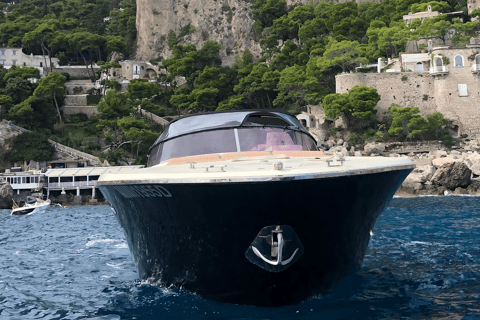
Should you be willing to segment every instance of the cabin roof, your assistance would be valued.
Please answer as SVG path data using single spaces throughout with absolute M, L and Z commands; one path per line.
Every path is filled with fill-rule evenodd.
M 116 166 L 112 167 L 91 167 L 77 168 L 55 169 L 48 169 L 44 176 L 51 177 L 56 177 L 77 176 L 98 176 L 107 171 L 112 172 L 117 172 L 123 169 L 127 168 L 132 169 L 141 168 L 144 166 Z
M 281 126 L 302 131 L 309 135 L 312 135 L 308 132 L 294 115 L 282 111 L 264 110 L 233 110 L 235 111 L 217 112 L 203 113 L 188 115 L 174 120 L 167 126 L 162 134 L 154 144 L 154 146 L 166 140 L 191 133 L 226 128 L 245 127 L 259 125 L 260 122 L 250 121 L 253 117 L 271 119 L 271 124 L 265 124 L 268 125 Z

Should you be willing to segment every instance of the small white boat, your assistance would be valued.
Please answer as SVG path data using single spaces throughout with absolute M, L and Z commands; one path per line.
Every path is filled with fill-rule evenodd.
M 44 212 L 46 208 L 50 207 L 51 201 L 50 199 L 44 200 L 39 198 L 27 197 L 27 200 L 24 206 L 20 207 L 15 203 L 10 214 L 11 215 L 19 216 L 22 215 L 29 215 L 38 212 Z

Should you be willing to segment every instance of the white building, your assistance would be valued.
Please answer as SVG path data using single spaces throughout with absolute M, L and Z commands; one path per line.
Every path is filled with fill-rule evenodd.
M 43 75 L 44 68 L 50 68 L 50 60 L 48 56 L 38 55 L 34 55 L 32 54 L 28 55 L 23 53 L 22 48 L 10 48 L 0 47 L 0 65 L 2 65 L 7 69 L 12 66 L 16 66 L 23 67 L 23 66 L 30 67 L 34 67 L 39 69 L 41 75 Z M 52 61 L 53 67 L 57 67 L 59 63 L 59 58 L 52 58 L 51 61 Z
M 14 191 L 15 194 L 19 195 L 23 192 L 27 194 L 41 190 L 43 188 L 44 180 L 44 174 L 40 171 L 35 171 L 8 172 L 0 175 L 0 179 L 9 183 Z

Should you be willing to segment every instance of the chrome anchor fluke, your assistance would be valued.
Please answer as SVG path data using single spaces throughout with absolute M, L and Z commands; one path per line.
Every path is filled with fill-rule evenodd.
M 303 247 L 292 227 L 285 225 L 265 226 L 259 233 L 245 253 L 247 259 L 254 264 L 270 272 L 280 272 L 286 269 L 296 261 L 298 260 L 303 253 Z M 286 259 L 283 257 L 289 257 Z

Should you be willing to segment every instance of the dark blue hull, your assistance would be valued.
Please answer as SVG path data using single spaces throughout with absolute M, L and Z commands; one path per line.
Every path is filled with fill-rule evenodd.
M 297 303 L 314 295 L 328 293 L 337 280 L 360 268 L 362 263 L 375 222 L 411 169 L 331 178 L 277 181 L 231 183 L 139 184 L 100 184 L 100 190 L 114 208 L 118 219 L 125 232 L 130 249 L 137 263 L 140 276 L 168 287 L 172 285 L 194 293 L 205 298 L 224 302 L 262 306 L 278 306 Z M 246 257 L 246 252 L 263 227 L 282 224 L 292 228 L 303 246 L 303 255 L 281 272 L 270 272 L 250 262 Z

